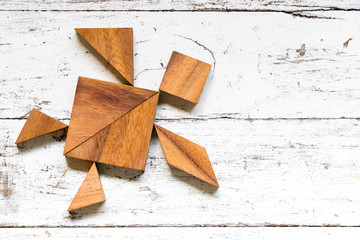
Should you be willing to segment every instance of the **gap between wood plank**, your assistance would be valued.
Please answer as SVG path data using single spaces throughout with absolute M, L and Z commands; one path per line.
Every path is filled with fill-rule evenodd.
M 317 12 L 336 11 L 360 11 L 360 9 L 354 8 L 341 8 L 337 7 L 319 8 L 311 6 L 300 6 L 307 9 L 289 11 L 285 10 L 265 9 L 238 9 L 208 8 L 188 10 L 164 9 L 157 10 L 153 9 L 142 9 L 120 10 L 110 10 L 106 9 L 98 10 L 90 9 L 86 10 L 64 9 L 66 10 L 56 9 L 35 9 L 37 10 L 32 9 L 28 10 L 29 9 L 0 9 L 0 11 L 4 12 L 8 11 L 9 12 L 63 12 L 275 12 L 293 14 L 291 13 L 308 12 L 314 12 L 319 11 Z
M 193 120 L 201 121 L 226 119 L 233 120 L 257 121 L 296 121 L 309 120 L 315 121 L 342 120 L 360 120 L 360 117 L 356 117 L 348 118 L 344 117 L 336 118 L 317 118 L 319 117 L 311 118 L 259 118 L 246 118 L 242 117 L 230 116 L 224 115 L 226 116 L 210 117 L 191 117 L 169 118 L 155 118 L 155 121 L 171 121 L 188 120 L 192 121 Z M 0 122 L 2 120 L 25 120 L 28 118 L 18 118 L 14 117 L 16 118 L 0 118 Z M 56 118 L 57 120 L 62 121 L 67 121 L 71 119 L 69 118 Z
M 167 9 L 157 10 L 153 9 L 147 10 L 143 9 L 121 10 L 106 10 L 108 9 L 100 10 L 75 10 L 71 9 L 65 10 L 59 10 L 55 9 L 49 10 L 39 9 L 35 10 L 21 9 L 20 10 L 14 9 L 0 9 L 0 12 L 228 12 L 251 13 L 280 13 L 289 14 L 295 17 L 317 19 L 333 19 L 328 17 L 310 15 L 307 13 L 318 12 L 345 11 L 360 11 L 360 9 L 354 8 L 345 8 L 331 7 L 327 8 L 319 9 L 313 7 L 307 6 L 301 6 L 305 8 L 309 7 L 309 9 L 297 10 L 290 11 L 284 10 L 266 9 L 268 10 L 260 9 L 230 9 L 214 8 L 216 9 L 209 8 L 189 10 L 183 10 Z
M 25 226 L 10 226 L 0 225 L 0 229 L 9 228 L 27 228 L 25 229 L 34 228 L 217 228 L 221 227 L 232 228 L 276 228 L 280 227 L 285 228 L 320 228 L 318 227 L 327 228 L 347 228 L 352 227 L 356 228 L 360 227 L 360 225 L 333 225 L 335 224 L 327 225 L 328 224 L 320 225 L 307 225 L 285 224 L 272 224 L 244 224 L 240 225 L 226 224 L 218 224 L 210 225 L 206 224 L 202 225 L 201 224 L 187 225 L 109 225 L 103 226 L 105 225 L 95 226 L 66 226 L 62 225 L 56 226 L 51 225 L 47 226 L 48 225 L 31 226 L 33 225 Z

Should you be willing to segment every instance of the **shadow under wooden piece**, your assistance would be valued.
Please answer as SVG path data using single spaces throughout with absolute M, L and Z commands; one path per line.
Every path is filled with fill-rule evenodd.
M 133 182 L 139 181 L 140 177 L 143 175 L 144 171 L 128 168 L 120 167 L 112 165 L 97 163 L 99 174 L 124 180 L 126 180 L 130 182 L 135 181 Z
M 191 112 L 194 108 L 196 105 L 196 104 L 183 99 L 165 92 L 161 91 L 160 90 L 159 105 L 165 104 L 169 104 L 176 107 L 181 109 L 187 112 Z
M 133 181 L 138 181 L 143 173 L 144 173 L 144 171 L 133 169 L 120 167 L 112 165 L 107 164 L 97 163 L 97 167 L 99 174 L 100 175 L 107 176 L 120 179 L 127 180 L 130 182 Z M 75 170 L 80 171 L 88 171 L 88 170 L 93 163 L 93 162 L 65 156 L 67 164 L 68 167 Z
M 82 208 L 75 209 L 68 212 L 69 216 L 69 219 L 74 221 L 75 220 L 81 219 L 83 217 L 87 217 L 85 216 L 91 215 L 97 212 L 98 212 L 98 210 L 104 203 L 105 202 L 100 202 L 92 205 L 87 206 Z
M 213 195 L 218 189 L 218 187 L 213 185 L 198 178 L 192 175 L 173 166 L 169 164 L 169 168 L 173 176 L 178 179 L 193 187 L 197 188 L 197 189 L 210 195 Z

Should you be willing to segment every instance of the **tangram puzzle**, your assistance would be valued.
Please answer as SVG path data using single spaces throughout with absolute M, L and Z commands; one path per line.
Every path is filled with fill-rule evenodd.
M 41 136 L 45 134 L 68 128 L 64 151 L 65 156 L 94 162 L 91 167 L 68 209 L 70 211 L 97 203 L 105 201 L 105 197 L 97 168 L 96 162 L 127 168 L 145 171 L 146 163 L 153 126 L 155 128 L 168 164 L 173 166 L 216 187 L 219 186 L 205 148 L 170 131 L 154 123 L 158 100 L 160 92 L 83 77 L 79 76 L 69 126 L 62 123 L 34 109 L 31 112 L 17 140 L 16 144 Z M 84 39 L 108 62 L 113 66 L 128 83 L 134 85 L 133 72 L 133 28 L 76 28 L 76 32 Z M 211 65 L 174 51 L 169 62 L 161 84 L 160 90 L 193 103 L 198 103 L 202 91 L 209 73 Z

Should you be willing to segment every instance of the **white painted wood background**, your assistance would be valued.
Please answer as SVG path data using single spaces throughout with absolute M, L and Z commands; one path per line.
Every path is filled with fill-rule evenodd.
M 311 1 L 188 0 L 174 1 L 82 1 L 78 0 L 58 1 L 0 0 L 0 178 L 0 239 L 45 239 L 94 238 L 133 239 L 137 238 L 158 239 L 203 238 L 253 239 L 358 239 L 360 224 L 360 121 L 360 2 L 355 0 Z M 120 82 L 117 73 L 100 58 L 75 34 L 74 27 L 134 27 L 135 55 L 135 86 L 158 90 L 159 86 L 172 50 L 177 50 L 213 64 L 213 68 L 198 105 L 193 106 L 169 96 L 161 96 L 156 118 L 157 123 L 207 148 L 211 160 L 220 185 L 218 190 L 167 165 L 156 135 L 152 138 L 146 171 L 142 175 L 138 172 L 99 164 L 101 177 L 107 201 L 69 214 L 66 210 L 86 174 L 91 163 L 74 159 L 66 159 L 62 154 L 64 143 L 58 136 L 47 136 L 30 141 L 18 147 L 14 143 L 32 107 L 68 123 L 78 75 L 116 82 Z

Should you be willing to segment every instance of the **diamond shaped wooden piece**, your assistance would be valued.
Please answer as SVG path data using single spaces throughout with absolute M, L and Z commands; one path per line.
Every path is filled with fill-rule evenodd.
M 216 187 L 219 187 L 215 174 L 213 170 L 205 148 L 166 129 L 159 126 L 155 124 L 155 128 L 157 133 L 163 150 L 168 163 L 173 166 L 206 182 Z

